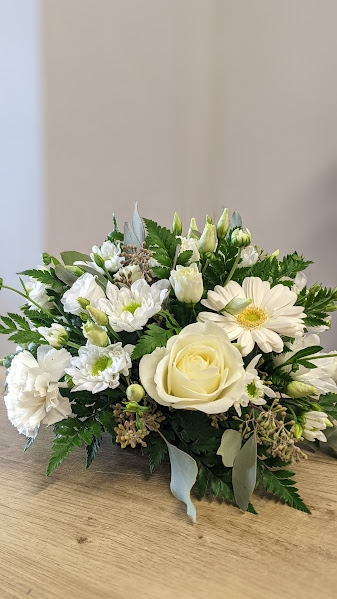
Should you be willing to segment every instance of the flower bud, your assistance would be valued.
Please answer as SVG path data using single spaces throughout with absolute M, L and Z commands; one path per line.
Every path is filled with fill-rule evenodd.
M 199 271 L 195 262 L 189 266 L 184 267 L 179 264 L 176 269 L 171 271 L 170 282 L 178 300 L 184 303 L 193 304 L 199 302 L 203 293 L 203 282 L 202 275 Z
M 109 341 L 108 336 L 105 330 L 91 321 L 89 321 L 82 326 L 83 333 L 86 338 L 94 345 L 101 347 L 105 347 L 109 345 Z
M 217 224 L 217 235 L 218 239 L 223 239 L 225 238 L 229 228 L 229 221 L 228 208 L 225 208 Z
M 297 440 L 301 438 L 302 437 L 303 429 L 301 425 L 298 422 L 294 424 L 294 436 Z
M 189 231 L 188 232 L 187 236 L 188 238 L 192 238 L 199 239 L 200 235 L 196 221 L 197 220 L 193 217 L 192 216 L 190 223 Z
M 131 402 L 135 402 L 138 404 L 143 398 L 145 394 L 145 392 L 144 388 L 140 385 L 136 383 L 128 386 L 126 393 L 127 399 Z
M 287 385 L 285 391 L 290 397 L 295 398 L 300 398 L 311 395 L 316 395 L 318 391 L 316 387 L 299 381 L 293 381 Z
M 43 264 L 46 266 L 48 266 L 51 262 L 51 257 L 49 253 L 45 252 L 41 254 L 41 256 Z
M 105 262 L 103 258 L 97 253 L 93 252 L 91 255 L 91 256 L 98 267 L 105 269 Z
M 90 305 L 88 305 L 87 309 L 89 313 L 93 320 L 97 325 L 104 326 L 108 325 L 109 321 L 109 320 L 106 314 L 101 310 Z
M 206 222 L 203 232 L 199 240 L 198 245 L 199 250 L 202 255 L 208 253 L 213 253 L 216 248 L 217 244 L 217 240 L 216 236 L 215 225 L 208 222 Z
M 65 269 L 74 274 L 79 276 L 83 275 L 85 271 L 83 269 L 76 265 L 65 265 Z
M 272 254 L 269 255 L 269 259 L 272 260 L 274 258 L 278 258 L 279 254 L 280 254 L 280 250 L 279 249 L 275 250 Z
M 50 345 L 56 349 L 61 349 L 66 343 L 68 339 L 69 335 L 65 327 L 57 323 L 52 323 L 51 328 L 45 327 L 38 327 L 38 331 L 41 336 L 48 341 L 49 345 Z
M 78 303 L 83 310 L 87 309 L 87 306 L 90 305 L 90 301 L 87 299 L 83 297 L 78 297 L 77 299 Z
M 225 307 L 222 311 L 224 311 L 234 316 L 239 314 L 248 306 L 252 303 L 252 299 L 240 298 L 233 298 Z
M 182 234 L 182 223 L 180 218 L 177 212 L 175 212 L 174 215 L 172 226 L 172 231 L 174 235 L 179 236 Z
M 238 228 L 234 229 L 231 235 L 231 241 L 234 246 L 238 248 L 243 247 L 247 247 L 249 244 L 250 246 L 251 238 L 250 232 L 247 228 L 244 232 L 242 229 Z

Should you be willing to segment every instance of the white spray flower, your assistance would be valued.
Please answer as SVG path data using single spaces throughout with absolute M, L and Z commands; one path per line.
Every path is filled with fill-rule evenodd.
M 242 247 L 240 256 L 241 260 L 238 266 L 239 268 L 246 267 L 250 267 L 256 264 L 258 260 L 259 256 L 258 252 L 257 251 L 253 245 L 250 245 L 246 247 Z
M 89 343 L 85 346 L 80 348 L 77 356 L 71 358 L 71 366 L 66 369 L 67 374 L 71 376 L 74 384 L 72 392 L 86 390 L 95 393 L 99 393 L 108 388 L 114 389 L 119 386 L 119 378 L 121 374 L 127 376 L 132 365 L 130 356 L 134 348 L 133 344 L 122 347 L 121 342 L 105 347 L 99 347 Z
M 299 419 L 299 421 L 303 428 L 302 432 L 302 436 L 306 439 L 310 441 L 315 441 L 316 439 L 324 442 L 327 440 L 325 435 L 322 431 L 327 428 L 327 414 L 323 412 L 315 411 L 310 411 L 303 414 Z
M 28 293 L 30 298 L 35 302 L 42 308 L 47 309 L 47 310 L 53 307 L 52 301 L 50 303 L 50 298 L 47 293 L 47 289 L 45 285 L 41 282 L 34 279 L 30 277 L 28 281 L 25 283 L 25 287 Z M 30 305 L 30 309 L 36 310 L 38 306 L 28 301 Z
M 51 327 L 38 327 L 39 334 L 47 340 L 50 346 L 54 347 L 55 349 L 59 349 L 63 347 L 66 343 L 69 335 L 67 331 L 63 325 L 56 323 L 52 323 Z
M 89 273 L 85 273 L 77 279 L 70 289 L 66 291 L 61 299 L 65 312 L 69 312 L 73 314 L 78 314 L 83 311 L 83 307 L 78 301 L 85 300 L 92 304 L 99 298 L 105 298 L 105 294 L 101 287 L 96 282 L 96 277 Z
M 189 264 L 196 262 L 200 260 L 200 254 L 198 248 L 198 240 L 194 238 L 181 237 L 181 244 L 179 254 L 180 254 L 185 251 L 192 251 L 192 255 L 189 261 Z
M 234 402 L 234 406 L 239 416 L 241 416 L 241 407 L 247 407 L 249 403 L 256 405 L 264 405 L 267 401 L 263 398 L 266 395 L 271 398 L 277 397 L 276 396 L 275 392 L 268 386 L 262 382 L 255 367 L 260 359 L 261 354 L 259 354 L 250 361 L 245 370 L 246 376 L 245 392 L 238 401 Z
M 124 258 L 120 255 L 121 251 L 120 242 L 114 243 L 108 240 L 106 240 L 100 247 L 95 245 L 92 248 L 92 253 L 90 253 L 91 262 L 76 261 L 74 264 L 88 266 L 103 274 L 107 271 L 113 273 L 119 270 L 123 266 Z
M 142 329 L 150 318 L 160 311 L 163 303 L 169 292 L 170 285 L 168 280 L 160 280 L 150 286 L 144 279 L 139 279 L 132 284 L 130 288 L 124 287 L 120 289 L 115 285 L 108 282 L 106 290 L 107 299 L 99 299 L 95 302 L 95 306 L 107 314 L 111 328 L 117 332 L 124 330 L 130 332 Z

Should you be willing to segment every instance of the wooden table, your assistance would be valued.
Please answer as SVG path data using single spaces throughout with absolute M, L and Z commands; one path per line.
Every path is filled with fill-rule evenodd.
M 243 514 L 236 508 L 213 501 L 197 502 L 197 523 L 193 524 L 186 516 L 185 507 L 172 496 L 169 489 L 169 464 L 164 464 L 153 476 L 149 475 L 147 461 L 131 450 L 122 450 L 104 438 L 100 451 L 89 470 L 84 469 L 84 450 L 76 450 L 50 478 L 44 477 L 50 451 L 51 430 L 45 428 L 27 453 L 22 452 L 25 440 L 7 420 L 5 409 L 1 400 L 0 415 L 0 465 L 1 495 L 0 520 L 0 598 L 61 599 L 121 598 L 228 599 L 337 598 L 336 572 L 337 566 L 337 461 L 329 452 L 312 455 L 296 467 L 300 492 L 312 511 L 311 516 L 298 512 L 279 502 L 269 501 L 263 492 L 253 499 L 259 515 Z

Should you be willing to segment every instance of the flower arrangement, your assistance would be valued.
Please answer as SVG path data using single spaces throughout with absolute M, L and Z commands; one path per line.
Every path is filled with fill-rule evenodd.
M 193 217 L 187 234 L 183 235 L 180 217 L 175 213 L 171 231 L 139 216 L 136 205 L 132 223 L 126 223 L 121 233 L 114 218 L 114 229 L 100 247 L 95 245 L 90 256 L 71 251 L 61 253 L 61 260 L 43 253 L 43 266 L 20 273 L 21 290 L 12 289 L 0 281 L 0 287 L 13 290 L 25 299 L 20 314 L 11 313 L 1 317 L 0 330 L 18 345 L 17 350 L 2 361 L 7 370 L 5 402 L 10 422 L 27 437 L 26 450 L 36 441 L 41 424 L 52 425 L 55 434 L 47 470 L 49 476 L 75 447 L 85 446 L 87 467 L 94 461 L 104 431 L 122 448 L 140 448 L 154 472 L 167 453 L 171 464 L 171 492 L 187 505 L 187 513 L 194 521 L 197 513 L 190 494 L 195 482 L 200 499 L 208 493 L 225 501 L 234 502 L 241 510 L 255 512 L 250 496 L 259 485 L 296 509 L 310 513 L 296 489 L 291 464 L 307 457 L 305 449 L 316 449 L 322 441 L 337 449 L 337 435 L 334 420 L 337 416 L 337 352 L 324 353 L 318 334 L 330 327 L 329 314 L 337 307 L 337 290 L 308 284 L 304 271 L 310 263 L 295 252 L 280 259 L 278 250 L 270 255 L 251 243 L 251 235 L 236 211 L 230 220 L 225 208 L 216 226 L 208 216 L 201 233 Z

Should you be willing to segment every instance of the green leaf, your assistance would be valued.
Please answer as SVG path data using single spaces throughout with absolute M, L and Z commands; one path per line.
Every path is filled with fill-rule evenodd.
M 79 261 L 90 262 L 92 261 L 89 255 L 75 251 L 65 251 L 60 254 L 63 261 L 66 266 L 71 266 L 73 265 L 75 261 Z
M 8 316 L 19 325 L 20 328 L 24 330 L 30 330 L 30 326 L 28 321 L 22 316 L 18 314 L 12 313 L 8 313 Z
M 253 433 L 246 442 L 235 458 L 232 473 L 232 480 L 235 500 L 239 508 L 245 512 L 248 508 L 250 498 L 254 490 L 256 481 L 257 457 L 257 443 L 255 433 Z
M 210 477 L 210 473 L 209 470 L 201 465 L 198 472 L 197 481 L 196 480 L 197 485 L 198 495 L 200 500 L 205 496 L 207 489 Z
M 55 269 L 55 273 L 58 279 L 60 280 L 68 286 L 71 287 L 79 277 L 61 265 L 56 265 Z
M 93 435 L 91 431 L 86 428 L 83 429 L 79 431 L 79 433 L 80 438 L 84 441 L 85 444 L 89 445 L 92 443 Z
M 111 435 L 114 440 L 116 436 L 116 433 L 114 429 L 116 426 L 116 420 L 113 414 L 113 412 L 111 409 L 108 411 L 100 412 L 99 417 L 99 419 L 105 430 Z
M 53 272 L 46 269 L 45 270 L 37 269 L 30 270 L 26 270 L 18 274 L 29 276 L 34 279 L 42 283 L 47 287 L 51 288 L 60 293 L 62 292 L 63 288 L 59 281 Z
M 311 513 L 299 495 L 295 486 L 294 488 L 295 481 L 290 480 L 294 473 L 284 470 L 276 470 L 272 471 L 268 469 L 265 469 L 262 479 L 263 485 L 266 491 L 270 491 L 275 495 L 276 495 L 287 503 L 292 507 L 298 510 L 309 514 Z
M 52 447 L 52 455 L 47 466 L 46 475 L 49 476 L 64 460 L 74 449 L 77 446 L 81 446 L 81 442 L 79 438 L 77 432 L 75 435 L 68 437 L 64 436 L 57 436 L 54 440 Z
M 137 359 L 142 357 L 143 355 L 152 353 L 156 347 L 165 347 L 167 343 L 168 339 L 174 335 L 174 330 L 170 329 L 171 330 L 164 329 L 154 324 L 150 324 L 145 332 L 139 340 L 134 349 L 132 355 L 132 359 Z
M 100 438 L 94 437 L 93 438 L 91 444 L 86 446 L 86 468 L 90 468 L 89 467 L 93 461 L 100 446 Z
M 217 451 L 217 455 L 221 456 L 224 466 L 229 467 L 233 467 L 234 461 L 241 448 L 242 442 L 242 437 L 241 433 L 235 430 L 231 429 L 227 429 L 222 436 L 220 445 Z
M 147 219 L 143 219 L 147 230 L 146 245 L 148 249 L 152 252 L 153 258 L 157 260 L 161 265 L 170 268 L 172 267 L 176 252 L 176 249 L 179 242 L 175 235 L 165 228 L 160 226 L 152 220 Z
M 187 507 L 187 513 L 195 523 L 196 520 L 196 509 L 191 500 L 190 493 L 191 490 L 196 481 L 198 470 L 195 460 L 189 455 L 167 442 L 167 444 L 171 465 L 171 482 L 170 487 L 173 494 L 177 499 L 185 503 Z
M 159 435 L 155 435 L 151 444 L 148 441 L 148 446 L 143 450 L 147 450 L 143 453 L 148 456 L 149 462 L 150 472 L 153 473 L 161 463 L 163 461 L 164 457 L 167 452 L 167 446 L 165 442 Z
M 45 340 L 41 340 L 41 335 L 37 332 L 32 331 L 28 331 L 24 330 L 26 331 L 18 331 L 14 333 L 9 336 L 9 340 L 14 342 L 20 345 L 23 345 L 27 343 L 46 344 L 47 343 Z
M 337 452 L 337 427 L 333 425 L 333 428 L 329 427 L 324 430 L 324 433 L 327 439 L 327 443 L 333 450 Z
M 329 393 L 325 395 L 321 395 L 318 402 L 323 412 L 325 412 L 333 419 L 337 419 L 337 394 L 331 393 Z
M 179 254 L 177 258 L 176 265 L 188 266 L 186 265 L 188 265 L 191 258 L 192 258 L 193 252 L 192 250 L 185 250 Z

